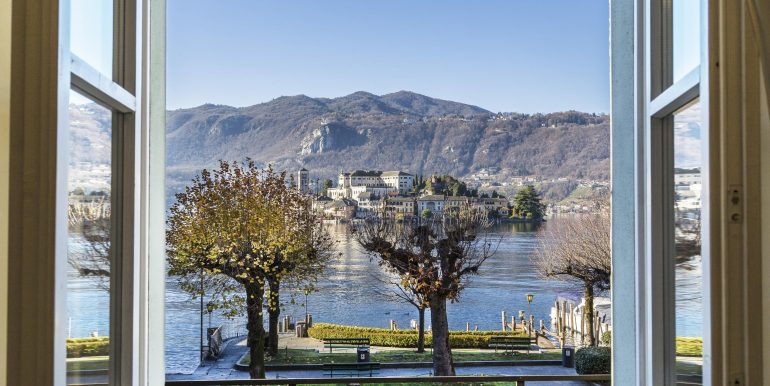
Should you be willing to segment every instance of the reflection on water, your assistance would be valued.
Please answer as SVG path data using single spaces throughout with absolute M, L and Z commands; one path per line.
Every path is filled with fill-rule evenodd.
M 481 329 L 500 329 L 500 312 L 505 309 L 509 314 L 527 309 L 526 293 L 534 293 L 532 311 L 536 318 L 546 320 L 551 305 L 558 293 L 568 292 L 581 293 L 579 285 L 556 281 L 543 280 L 535 270 L 529 258 L 538 247 L 535 225 L 530 224 L 500 224 L 495 226 L 492 233 L 501 240 L 497 253 L 485 262 L 478 275 L 472 278 L 457 302 L 448 306 L 449 323 L 452 329 L 464 329 L 467 321 Z M 308 310 L 317 322 L 327 322 L 386 328 L 391 319 L 396 321 L 399 327 L 408 328 L 411 319 L 417 319 L 416 308 L 406 303 L 397 301 L 383 294 L 390 288 L 378 278 L 384 275 L 383 269 L 350 238 L 344 225 L 334 225 L 329 227 L 337 240 L 341 255 L 330 266 L 327 274 L 308 299 Z M 167 282 L 166 305 L 166 365 L 168 373 L 189 372 L 196 368 L 200 334 L 200 303 L 181 292 L 172 277 Z M 690 309 L 687 301 L 677 301 L 682 310 L 678 310 L 677 331 L 682 335 L 700 333 L 701 315 Z M 700 285 L 697 279 L 677 281 L 677 295 L 690 299 L 692 304 L 699 303 Z M 295 319 L 304 317 L 304 296 L 296 296 L 297 304 L 290 304 L 290 295 L 282 294 L 284 305 L 282 315 L 290 315 Z M 73 320 L 73 335 L 86 334 L 98 324 L 98 320 Z M 107 294 L 102 292 L 73 292 L 76 297 L 87 297 L 92 301 L 106 301 Z M 204 316 L 204 328 L 221 322 L 224 318 Z M 693 260 L 684 275 L 700 270 L 700 260 Z M 105 332 L 106 325 L 97 328 Z

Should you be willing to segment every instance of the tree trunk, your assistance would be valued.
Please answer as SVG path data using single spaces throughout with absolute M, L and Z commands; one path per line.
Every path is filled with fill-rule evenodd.
M 455 374 L 449 338 L 449 331 L 446 306 L 446 297 L 434 296 L 430 301 L 431 315 L 431 322 L 433 338 L 433 371 L 435 376 L 454 376 Z
M 596 340 L 594 334 L 595 327 L 594 326 L 594 294 L 593 283 L 586 283 L 584 289 L 585 306 L 584 309 L 584 318 L 586 318 L 588 329 L 587 327 L 586 345 L 591 346 L 596 346 Z
M 247 324 L 248 336 L 247 343 L 250 355 L 249 374 L 252 379 L 258 379 L 265 378 L 265 368 L 264 364 L 265 358 L 264 344 L 265 340 L 265 332 L 263 322 L 263 307 L 262 303 L 264 295 L 264 288 L 258 284 L 246 284 L 247 304 Z
M 417 353 L 424 353 L 425 351 L 424 345 L 425 341 L 425 307 L 423 306 L 418 307 L 419 319 L 418 334 Z
M 273 357 L 277 356 L 278 350 L 278 327 L 280 312 L 279 296 L 280 282 L 276 280 L 268 280 L 270 293 L 269 294 L 268 310 L 269 316 L 268 333 L 267 354 Z

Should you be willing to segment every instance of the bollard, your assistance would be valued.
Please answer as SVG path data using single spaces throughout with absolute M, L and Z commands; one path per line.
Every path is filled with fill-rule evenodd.
M 562 318 L 564 325 L 562 326 L 565 331 L 566 331 L 566 324 L 568 323 L 567 318 L 567 302 L 565 299 L 562 303 L 562 310 L 563 316 L 562 314 L 563 320 Z
M 504 309 L 502 312 L 502 331 L 506 331 L 506 320 L 507 322 L 506 313 Z

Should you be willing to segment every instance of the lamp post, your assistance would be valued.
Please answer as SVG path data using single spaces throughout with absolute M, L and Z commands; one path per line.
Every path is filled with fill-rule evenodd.
M 528 293 L 526 296 L 528 303 L 528 311 L 529 315 L 532 315 L 531 310 L 531 304 L 533 300 L 533 296 L 534 297 L 532 293 Z

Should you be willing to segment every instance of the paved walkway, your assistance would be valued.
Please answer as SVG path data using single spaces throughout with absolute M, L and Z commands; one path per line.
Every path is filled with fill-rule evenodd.
M 208 380 L 225 379 L 248 379 L 248 372 L 235 370 L 233 366 L 248 350 L 244 341 L 232 340 L 227 345 L 218 361 L 205 363 L 191 374 L 168 374 L 166 379 L 173 380 L 204 379 Z M 566 368 L 559 366 L 486 366 L 482 367 L 456 367 L 457 375 L 576 375 L 574 369 Z M 323 343 L 317 340 L 308 338 L 296 338 L 286 334 L 281 336 L 280 343 L 280 348 L 287 347 L 293 349 L 323 349 Z M 322 370 L 277 370 L 267 372 L 267 378 L 323 378 Z M 431 368 L 399 368 L 397 369 L 381 369 L 379 376 L 431 376 Z M 527 385 L 568 385 L 575 386 L 588 384 L 583 382 L 563 381 L 561 382 L 527 382 Z M 373 347 L 373 351 L 379 350 L 384 352 L 395 348 Z
M 460 367 L 456 368 L 457 375 L 575 375 L 575 370 L 558 366 L 499 366 L 487 367 Z M 194 374 L 186 376 L 169 375 L 167 379 L 172 380 L 195 379 L 247 379 L 249 373 L 231 369 L 227 371 L 213 371 L 205 375 L 199 374 Z M 266 375 L 269 379 L 290 378 L 324 378 L 322 371 L 306 370 L 282 370 L 280 371 L 268 371 Z M 431 376 L 431 369 L 421 368 L 401 368 L 397 369 L 381 369 L 379 376 L 385 377 L 400 376 Z M 589 384 L 584 382 L 566 381 L 559 381 L 555 382 L 527 382 L 527 385 L 567 385 L 576 386 Z

